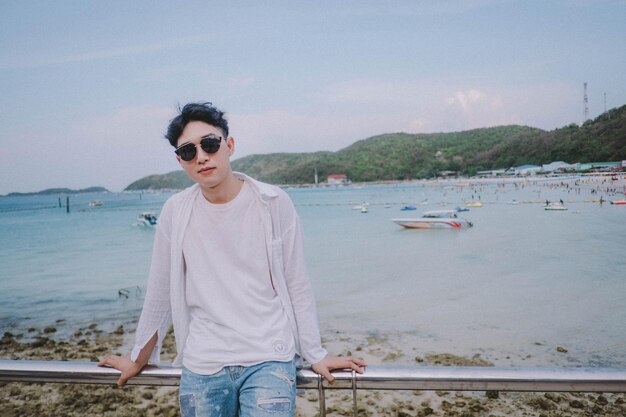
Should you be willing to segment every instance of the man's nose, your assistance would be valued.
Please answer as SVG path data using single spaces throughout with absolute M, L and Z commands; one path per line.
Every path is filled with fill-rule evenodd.
M 200 145 L 198 145 L 196 146 L 197 156 L 197 162 L 202 163 L 207 161 L 211 158 L 211 154 L 208 153 L 204 151 Z

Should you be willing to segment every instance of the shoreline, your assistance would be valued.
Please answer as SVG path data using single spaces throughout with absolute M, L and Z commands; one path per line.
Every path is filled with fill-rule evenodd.
M 543 416 L 584 416 L 593 415 L 620 416 L 626 414 L 626 394 L 574 393 L 460 392 L 440 391 L 358 391 L 359 416 L 503 416 L 512 415 Z M 3 405 L 3 416 L 33 415 L 44 416 L 66 416 L 93 415 L 118 416 L 178 416 L 177 387 L 126 387 L 122 389 L 112 386 L 90 385 L 70 384 L 0 383 L 0 401 Z M 52 360 L 83 360 L 96 361 L 110 353 L 125 353 L 133 334 L 121 325 L 112 332 L 102 331 L 96 323 L 72 331 L 72 337 L 57 340 L 49 328 L 36 329 L 36 335 L 29 341 L 24 341 L 24 335 L 5 332 L 0 341 L 0 359 Z M 338 332 L 327 331 L 323 336 L 323 345 L 335 354 L 360 356 L 371 364 L 412 364 L 419 366 L 494 366 L 494 361 L 478 352 L 464 356 L 448 352 L 432 352 L 419 347 L 405 352 L 386 336 L 376 335 L 357 337 Z M 349 392 L 327 390 L 326 395 L 327 416 L 352 415 L 352 398 Z M 312 417 L 318 414 L 318 391 L 307 390 L 298 393 L 296 417 Z M 171 333 L 166 338 L 163 350 L 163 361 L 173 360 L 175 347 Z
M 276 185 L 287 189 L 291 188 L 295 189 L 302 188 L 323 188 L 360 187 L 375 185 L 414 185 L 418 184 L 427 185 L 456 184 L 473 185 L 496 184 L 508 184 L 519 183 L 540 184 L 548 182 L 558 182 L 575 180 L 580 179 L 585 180 L 602 181 L 611 180 L 621 182 L 622 185 L 626 185 L 626 172 L 610 172 L 606 173 L 574 173 L 558 175 L 514 176 L 484 177 L 443 177 L 424 179 L 385 180 L 362 182 L 353 182 L 346 184 L 317 184 L 312 183 L 304 184 L 276 184 Z

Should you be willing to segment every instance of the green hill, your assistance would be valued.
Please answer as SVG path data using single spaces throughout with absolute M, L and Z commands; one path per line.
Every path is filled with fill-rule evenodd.
M 192 182 L 183 170 L 175 171 L 165 174 L 159 175 L 151 175 L 140 179 L 132 183 L 125 188 L 125 191 L 153 190 L 168 189 L 183 189 L 193 184 Z
M 612 110 L 580 126 L 574 124 L 550 131 L 524 126 L 503 126 L 448 133 L 419 134 L 397 133 L 379 135 L 362 140 L 336 152 L 294 153 L 278 153 L 246 156 L 232 162 L 233 169 L 250 175 L 260 180 L 277 184 L 291 184 L 312 183 L 316 169 L 320 180 L 331 174 L 344 173 L 354 182 L 431 178 L 441 171 L 458 171 L 465 175 L 474 175 L 477 171 L 504 168 L 526 164 L 544 164 L 559 160 L 571 163 L 626 160 L 626 105 Z M 130 185 L 127 189 L 183 188 L 191 183 L 181 170 L 167 174 L 146 177 Z

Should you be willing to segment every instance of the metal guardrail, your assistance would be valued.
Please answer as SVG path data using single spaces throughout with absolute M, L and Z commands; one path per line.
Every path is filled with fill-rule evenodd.
M 479 367 L 373 366 L 367 367 L 363 375 L 353 372 L 333 372 L 336 380 L 331 384 L 308 368 L 299 370 L 297 376 L 297 388 L 319 390 L 320 416 L 325 416 L 325 390 L 352 390 L 355 417 L 357 411 L 357 390 L 438 390 L 461 391 L 523 391 L 546 392 L 613 392 L 626 393 L 626 369 L 600 368 L 513 368 Z M 99 367 L 93 362 L 39 361 L 17 360 L 0 360 L 0 381 L 60 383 L 101 384 L 115 384 L 119 376 L 119 371 L 111 368 Z M 139 375 L 129 380 L 128 385 L 146 385 L 175 386 L 179 384 L 181 369 L 165 365 L 159 367 L 148 366 Z

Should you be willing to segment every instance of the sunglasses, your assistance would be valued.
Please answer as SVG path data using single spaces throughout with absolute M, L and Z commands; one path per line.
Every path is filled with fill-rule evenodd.
M 215 153 L 219 150 L 222 138 L 217 136 L 210 135 L 202 138 L 199 145 L 205 153 L 211 154 Z M 197 153 L 197 145 L 190 143 L 186 143 L 175 149 L 175 153 L 184 161 L 188 162 L 192 160 L 196 157 Z

